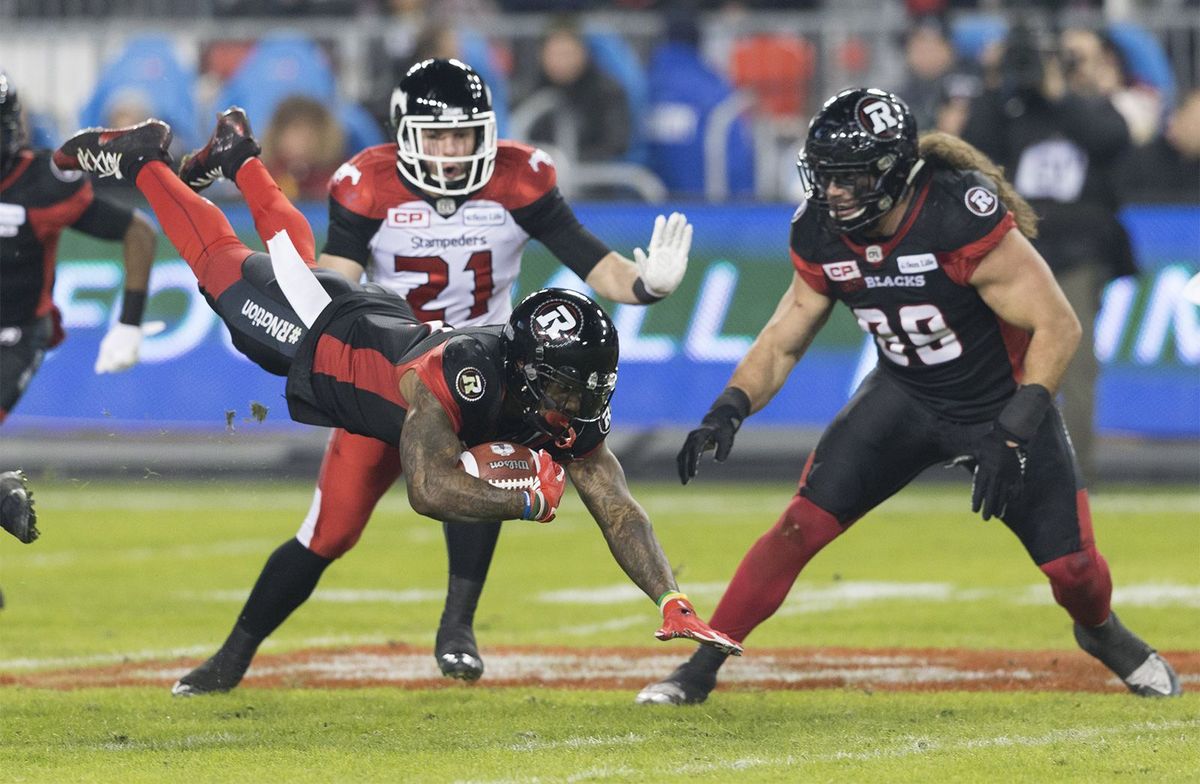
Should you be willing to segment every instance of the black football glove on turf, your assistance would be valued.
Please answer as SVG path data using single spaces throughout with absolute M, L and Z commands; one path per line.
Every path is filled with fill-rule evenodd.
M 1028 458 L 1027 448 L 1052 402 L 1049 391 L 1041 385 L 1031 384 L 1020 388 L 1001 411 L 991 431 L 984 435 L 975 451 L 972 493 L 972 511 L 981 513 L 983 521 L 994 517 L 1003 518 L 1010 503 L 1021 495 Z
M 677 464 L 681 483 L 686 484 L 696 475 L 700 456 L 703 452 L 716 446 L 715 459 L 719 462 L 725 462 L 732 448 L 735 434 L 750 412 L 751 404 L 745 392 L 735 387 L 729 387 L 716 399 L 703 419 L 700 427 L 691 431 L 677 456 Z

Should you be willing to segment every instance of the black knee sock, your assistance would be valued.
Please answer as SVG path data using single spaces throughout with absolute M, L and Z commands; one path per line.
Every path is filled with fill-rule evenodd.
M 269 558 L 239 616 L 237 626 L 252 637 L 260 641 L 268 636 L 297 608 L 311 595 L 325 569 L 332 561 L 310 551 L 294 538 L 281 545 Z
M 475 611 L 487 574 L 501 528 L 501 522 L 483 524 L 467 523 L 443 523 L 449 559 L 449 579 L 446 603 L 441 621 L 442 625 L 453 624 L 472 625 Z

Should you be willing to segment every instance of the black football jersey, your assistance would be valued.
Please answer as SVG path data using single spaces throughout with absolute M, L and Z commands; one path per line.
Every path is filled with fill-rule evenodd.
M 90 181 L 82 172 L 63 172 L 53 165 L 49 150 L 23 150 L 10 170 L 0 182 L 0 326 L 24 325 L 51 312 L 58 240 L 64 228 L 71 227 L 102 239 L 121 239 L 133 218 L 132 210 L 95 196 Z
M 504 353 L 500 337 L 503 325 L 450 329 L 420 322 L 402 298 L 391 293 L 358 291 L 337 297 L 318 318 L 300 344 L 289 374 L 286 393 L 292 418 L 303 423 L 340 428 L 398 446 L 408 404 L 398 390 L 401 375 L 414 369 L 444 408 L 461 440 L 468 447 L 495 440 L 511 441 L 547 451 L 561 464 L 588 455 L 603 442 L 611 426 L 608 411 L 601 419 L 580 427 L 574 444 L 562 449 L 520 417 L 504 416 Z
M 875 339 L 880 369 L 948 420 L 970 422 L 992 418 L 1016 388 L 1029 334 L 1002 321 L 968 282 L 980 262 L 1016 223 L 998 196 L 997 185 L 977 171 L 937 169 L 917 177 L 915 196 L 897 233 L 866 244 L 832 230 L 816 209 L 800 208 L 793 219 L 790 242 L 793 262 L 799 275 L 816 291 L 846 303 L 862 329 Z

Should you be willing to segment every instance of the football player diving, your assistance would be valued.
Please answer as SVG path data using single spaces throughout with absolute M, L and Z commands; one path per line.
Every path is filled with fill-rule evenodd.
M 604 442 L 610 425 L 608 402 L 615 386 L 619 350 L 616 329 L 605 312 L 585 295 L 557 288 L 535 292 L 516 307 L 505 324 L 453 330 L 440 323 L 419 321 L 403 298 L 375 284 L 359 284 L 334 271 L 316 267 L 312 229 L 280 191 L 257 156 L 246 159 L 235 175 L 270 254 L 252 251 L 239 241 L 220 209 L 185 186 L 168 165 L 169 126 L 154 120 L 127 128 L 82 130 L 54 153 L 60 168 L 106 171 L 134 183 L 146 197 L 169 238 L 196 275 L 205 297 L 229 327 L 234 346 L 268 372 L 287 377 L 286 397 L 292 419 L 378 439 L 399 452 L 411 506 L 418 512 L 440 519 L 481 525 L 496 520 L 552 520 L 568 474 L 622 569 L 663 611 L 660 640 L 683 636 L 737 655 L 742 647 L 709 629 L 679 590 L 645 512 L 629 493 L 620 464 Z M 494 440 L 511 440 L 546 452 L 534 490 L 503 490 L 463 472 L 457 464 L 461 449 Z M 240 682 L 258 645 L 235 630 L 215 655 L 175 685 L 174 693 L 182 695 L 228 690 Z M 191 678 L 203 679 L 203 689 L 192 689 Z M 293 591 L 286 583 L 273 589 Z

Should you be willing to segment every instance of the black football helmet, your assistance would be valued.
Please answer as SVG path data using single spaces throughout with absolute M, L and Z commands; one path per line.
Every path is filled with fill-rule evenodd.
M 390 123 L 398 146 L 398 167 L 401 174 L 416 187 L 435 195 L 454 196 L 467 194 L 481 188 L 493 175 L 497 150 L 497 126 L 489 89 L 477 72 L 468 65 L 456 59 L 429 59 L 414 65 L 400 81 L 391 96 Z M 474 129 L 476 137 L 475 149 L 470 155 L 454 157 L 434 155 L 424 150 L 422 130 Z M 444 167 L 448 164 L 460 164 L 466 167 L 466 175 L 452 180 L 446 177 Z
M 576 439 L 575 425 L 596 421 L 605 416 L 616 385 L 619 348 L 617 331 L 610 318 L 596 302 L 576 291 L 549 288 L 537 291 L 524 298 L 515 308 L 502 333 L 505 352 L 506 391 L 520 404 L 526 420 L 540 431 L 554 437 L 558 446 L 566 448 Z
M 919 168 L 919 154 L 916 122 L 906 104 L 894 94 L 873 88 L 856 88 L 842 91 L 828 100 L 810 122 L 805 145 L 799 154 L 797 164 L 806 197 L 811 204 L 820 208 L 837 232 L 846 233 L 870 226 L 898 202 Z M 831 199 L 827 188 L 834 183 L 853 194 L 847 199 Z
M 7 171 L 25 144 L 20 105 L 15 85 L 4 71 L 0 71 L 0 171 Z

